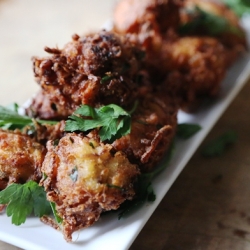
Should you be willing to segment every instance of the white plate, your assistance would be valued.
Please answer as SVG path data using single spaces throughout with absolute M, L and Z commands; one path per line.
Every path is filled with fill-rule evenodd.
M 179 123 L 183 122 L 200 124 L 203 129 L 187 141 L 177 141 L 174 154 L 168 167 L 158 176 L 154 179 L 153 186 L 157 197 L 155 202 L 146 204 L 141 208 L 125 219 L 118 220 L 116 214 L 111 214 L 104 216 L 95 224 L 91 227 L 74 234 L 75 243 L 66 243 L 61 233 L 48 226 L 42 224 L 38 218 L 29 218 L 25 224 L 18 227 L 11 224 L 11 219 L 4 214 L 0 216 L 0 240 L 5 241 L 9 243 L 28 250 L 43 250 L 66 249 L 70 250 L 81 249 L 94 249 L 115 250 L 128 249 L 140 231 L 184 167 L 204 138 L 224 111 L 246 82 L 250 73 L 250 54 L 245 54 L 237 61 L 229 71 L 222 85 L 220 96 L 216 101 L 204 107 L 197 113 L 190 115 L 180 112 L 178 116 Z M 247 17 L 243 22 L 244 26 L 249 27 L 250 21 Z

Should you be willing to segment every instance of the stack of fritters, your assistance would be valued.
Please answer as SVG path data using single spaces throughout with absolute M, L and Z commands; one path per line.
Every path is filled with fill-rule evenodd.
M 160 1 L 156 0 L 146 0 L 142 1 L 134 0 L 121 0 L 117 5 L 114 14 L 114 30 L 120 34 L 129 34 L 130 40 L 140 44 L 145 50 L 147 55 L 145 65 L 153 79 L 157 76 L 158 82 L 164 81 L 170 90 L 177 91 L 177 95 L 181 108 L 187 111 L 192 111 L 200 105 L 200 101 L 207 97 L 211 98 L 218 95 L 222 81 L 228 68 L 236 59 L 242 51 L 246 49 L 246 39 L 243 29 L 240 27 L 238 18 L 231 10 L 221 3 L 217 1 L 210 0 L 195 1 L 197 0 L 176 1 L 164 0 Z
M 118 208 L 126 200 L 136 197 L 135 184 L 140 173 L 152 172 L 172 143 L 176 130 L 178 109 L 191 110 L 198 107 L 201 99 L 216 96 L 219 92 L 221 82 L 229 66 L 245 48 L 245 37 L 236 17 L 228 8 L 208 1 L 148 0 L 121 0 L 117 5 L 114 14 L 114 27 L 112 31 L 101 31 L 82 36 L 73 35 L 73 40 L 60 49 L 56 48 L 44 48 L 50 55 L 44 58 L 33 57 L 33 67 L 36 80 L 41 88 L 38 94 L 33 99 L 26 112 L 30 117 L 58 121 L 57 125 L 42 125 L 35 121 L 35 132 L 28 135 L 29 128 L 22 131 L 0 131 L 0 189 L 3 189 L 12 182 L 23 183 L 29 180 L 35 180 L 44 186 L 48 200 L 54 203 L 58 214 L 62 219 L 62 230 L 67 241 L 71 241 L 73 232 L 91 225 L 97 220 L 102 212 Z M 65 120 L 81 105 L 87 105 L 98 108 L 110 104 L 116 104 L 128 111 L 136 107 L 131 116 L 131 132 L 113 141 L 101 141 L 98 132 L 99 128 L 83 132 L 68 133 L 64 131 Z M 232 28 L 223 33 L 212 34 L 200 25 L 194 27 L 193 23 L 204 11 L 223 19 Z M 54 225 L 51 220 L 43 218 L 47 223 Z

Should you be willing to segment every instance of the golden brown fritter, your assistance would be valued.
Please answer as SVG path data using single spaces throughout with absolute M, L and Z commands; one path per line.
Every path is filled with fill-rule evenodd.
M 26 135 L 24 135 L 17 131 L 8 131 L 0 130 L 0 190 L 2 190 L 9 184 L 14 183 L 24 183 L 29 180 L 39 181 L 41 178 L 41 168 L 45 155 L 45 148 L 40 144 L 34 141 Z
M 183 8 L 180 13 L 181 25 L 184 25 L 191 22 L 195 20 L 199 20 L 199 10 L 203 11 L 216 17 L 223 18 L 220 20 L 221 24 L 219 25 L 225 25 L 223 28 L 218 30 L 218 27 L 208 27 L 213 24 L 205 24 L 201 22 L 195 24 L 192 29 L 188 32 L 187 36 L 193 35 L 198 36 L 203 35 L 208 36 L 208 35 L 216 37 L 225 45 L 235 52 L 236 54 L 246 49 L 246 37 L 245 33 L 243 29 L 240 25 L 239 19 L 234 12 L 223 3 L 224 2 L 213 0 L 185 0 Z M 214 31 L 213 33 L 209 30 Z M 225 22 L 227 22 L 226 26 Z
M 144 62 L 144 67 L 148 71 L 151 83 L 154 85 L 165 83 L 168 96 L 170 91 L 174 98 L 179 100 L 182 109 L 191 111 L 198 107 L 201 100 L 205 97 L 213 97 L 217 95 L 219 91 L 221 82 L 227 69 L 238 56 L 240 51 L 244 49 L 246 42 L 245 35 L 242 29 L 239 25 L 239 20 L 225 5 L 206 0 L 168 1 L 147 0 L 143 1 L 137 0 L 122 0 L 117 5 L 114 15 L 114 30 L 119 33 L 128 35 L 132 41 L 139 43 L 146 52 L 146 57 Z M 226 19 L 230 23 L 232 28 L 229 32 L 223 31 L 215 37 L 209 34 L 205 28 L 200 29 L 200 32 L 188 33 L 183 38 L 180 33 L 180 28 L 188 21 L 189 13 L 187 9 L 196 5 L 200 8 Z
M 125 152 L 131 162 L 138 164 L 142 172 L 149 172 L 153 170 L 166 152 L 172 142 L 173 136 L 174 138 L 177 122 L 177 113 L 178 107 L 171 97 L 166 95 L 162 90 L 148 93 L 141 93 L 138 102 L 138 107 L 132 116 L 131 133 L 115 141 L 113 145 L 115 149 Z
M 86 104 L 97 107 L 98 106 L 113 103 L 124 107 L 132 105 L 136 97 L 137 79 L 142 52 L 137 48 L 129 43 L 124 37 L 119 37 L 113 33 L 105 31 L 100 32 L 80 37 L 76 35 L 73 36 L 73 41 L 69 42 L 62 50 L 46 48 L 45 50 L 53 55 L 46 58 L 33 58 L 35 76 L 38 83 L 41 87 L 40 91 L 33 101 L 27 112 L 31 116 L 46 119 L 62 119 L 66 118 L 73 113 L 74 110 L 82 104 Z
M 108 210 L 116 209 L 127 199 L 132 199 L 135 193 L 133 187 L 133 183 L 139 173 L 137 166 L 130 163 L 124 154 L 121 152 L 112 153 L 112 146 L 107 144 L 105 145 L 99 141 L 97 136 L 85 136 L 73 133 L 69 133 L 62 138 L 56 147 L 53 142 L 49 142 L 47 146 L 48 152 L 43 163 L 42 170 L 47 176 L 41 183 L 44 187 L 47 194 L 47 199 L 56 204 L 56 209 L 59 215 L 63 219 L 62 226 L 64 236 L 67 241 L 71 241 L 73 233 L 81 228 L 85 228 L 97 221 L 101 213 Z
M 176 32 L 180 23 L 179 10 L 181 5 L 181 1 L 175 0 L 123 0 L 118 2 L 113 15 L 114 31 L 120 34 L 127 34 L 130 40 L 135 43 L 140 45 L 146 52 L 146 65 L 145 67 L 157 81 L 161 81 L 162 77 L 166 74 L 166 70 L 161 67 L 162 53 L 162 45 L 165 40 L 175 40 L 178 36 Z
M 117 3 L 114 13 L 114 30 L 119 33 L 128 34 L 133 34 L 137 35 L 139 40 L 141 44 L 147 48 L 152 47 L 157 48 L 160 44 L 163 38 L 167 37 L 169 34 L 177 29 L 179 25 L 179 13 L 180 1 L 174 0 L 122 0 Z
M 227 51 L 223 45 L 216 39 L 208 37 L 185 37 L 179 39 L 176 41 L 168 44 L 164 44 L 163 49 L 163 53 L 166 58 L 164 67 L 169 73 L 167 81 L 172 81 L 172 74 L 176 74 L 178 72 L 179 81 L 182 82 L 178 96 L 180 97 L 180 104 L 183 109 L 191 111 L 199 106 L 200 101 L 205 97 L 214 97 L 218 95 L 221 86 L 221 82 L 225 75 L 227 69 L 228 57 Z M 173 80 L 177 82 L 176 79 Z

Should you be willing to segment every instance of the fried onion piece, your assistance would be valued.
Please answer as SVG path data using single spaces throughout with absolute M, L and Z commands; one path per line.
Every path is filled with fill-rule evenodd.
M 42 171 L 47 176 L 41 182 L 47 193 L 47 200 L 55 203 L 58 214 L 63 220 L 62 224 L 62 228 L 65 239 L 68 241 L 72 241 L 72 233 L 82 228 L 86 228 L 96 222 L 103 211 L 114 210 L 118 208 L 126 199 L 132 199 L 135 193 L 133 183 L 139 173 L 137 166 L 130 163 L 124 154 L 121 152 L 112 153 L 112 146 L 108 144 L 105 145 L 97 140 L 97 136 L 85 136 L 73 133 L 69 133 L 62 138 L 56 147 L 50 141 L 47 146 L 48 150 L 42 167 Z
M 16 131 L 12 131 L 0 130 L 0 190 L 2 190 L 12 183 L 24 183 L 30 180 L 33 180 L 39 182 L 41 178 L 41 169 L 42 163 L 44 159 L 46 150 L 42 145 L 38 143 L 33 141 L 29 136 L 25 135 L 20 132 Z
M 153 170 L 166 152 L 172 142 L 175 133 L 177 122 L 177 115 L 178 105 L 173 101 L 172 97 L 166 95 L 161 88 L 161 91 L 148 93 L 143 93 L 139 99 L 138 107 L 132 117 L 131 133 L 115 141 L 113 145 L 115 149 L 125 152 L 131 162 L 138 164 L 142 172 L 149 172 Z
M 50 140 L 54 141 L 55 145 L 59 139 L 63 137 L 65 133 L 64 128 L 65 130 L 65 121 L 63 120 L 56 124 L 50 125 L 52 124 L 41 124 L 35 121 L 34 122 L 35 126 L 35 130 L 33 135 L 31 134 L 30 136 L 34 138 L 34 140 L 46 146 L 46 143 Z

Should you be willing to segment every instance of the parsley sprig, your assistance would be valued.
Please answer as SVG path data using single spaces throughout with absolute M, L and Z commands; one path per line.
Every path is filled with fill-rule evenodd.
M 111 142 L 125 135 L 130 133 L 131 127 L 131 114 L 120 107 L 114 104 L 109 105 L 100 107 L 101 108 L 94 108 L 88 105 L 82 105 L 75 111 L 73 115 L 69 116 L 69 120 L 66 120 L 65 131 L 75 132 L 73 131 L 82 131 L 84 132 L 95 128 L 99 128 L 99 133 L 101 141 L 107 141 Z
M 56 204 L 54 202 L 50 202 L 50 204 L 54 217 L 57 224 L 61 224 L 63 221 L 63 219 L 59 216 L 57 211 L 56 208 Z
M 25 222 L 27 217 L 33 213 L 36 217 L 41 217 L 45 215 L 49 215 L 51 212 L 51 207 L 49 203 L 46 198 L 46 194 L 43 188 L 33 181 L 30 181 L 24 184 L 18 184 L 14 183 L 10 185 L 6 188 L 0 192 L 0 204 L 7 205 L 6 209 L 6 213 L 8 217 L 12 217 L 12 224 L 19 225 Z
M 20 128 L 20 129 L 26 126 L 32 126 L 33 124 L 34 119 L 31 118 L 25 115 L 20 115 L 18 112 L 18 107 L 15 103 L 15 109 L 8 108 L 0 105 L 0 127 L 4 128 L 5 129 L 11 129 Z M 36 123 L 37 122 L 41 124 L 55 124 L 58 122 L 54 121 L 51 121 L 36 119 Z
M 236 35 L 240 37 L 244 36 L 244 33 L 238 28 L 232 25 L 225 17 L 213 14 L 203 10 L 197 6 L 194 7 L 194 8 L 186 10 L 188 15 L 192 17 L 191 21 L 184 24 L 179 28 L 179 33 L 182 35 L 186 35 L 197 31 L 202 30 L 208 34 L 208 35 L 217 36 L 222 34 L 226 32 L 226 33 L 230 33 Z
M 226 4 L 240 17 L 245 13 L 250 13 L 250 1 L 248 0 L 223 0 L 225 4 Z
M 172 145 L 168 151 L 162 162 L 158 168 L 157 168 L 153 171 L 149 173 L 145 173 L 141 174 L 138 178 L 136 189 L 136 198 L 131 201 L 128 200 L 123 203 L 120 207 L 118 211 L 119 211 L 118 218 L 120 219 L 127 216 L 139 207 L 146 203 L 147 202 L 151 202 L 155 201 L 156 197 L 152 184 L 153 179 L 161 172 L 167 167 L 172 157 L 174 150 L 174 145 Z
M 177 125 L 177 129 L 176 133 L 177 137 L 184 139 L 188 139 L 198 132 L 199 131 L 200 131 L 202 127 L 200 125 L 196 124 L 185 123 L 181 123 Z
M 237 135 L 235 131 L 230 130 L 225 132 L 224 133 L 208 143 L 202 148 L 202 155 L 206 157 L 213 157 L 222 155 L 223 153 L 229 145 L 234 144 L 237 140 Z

